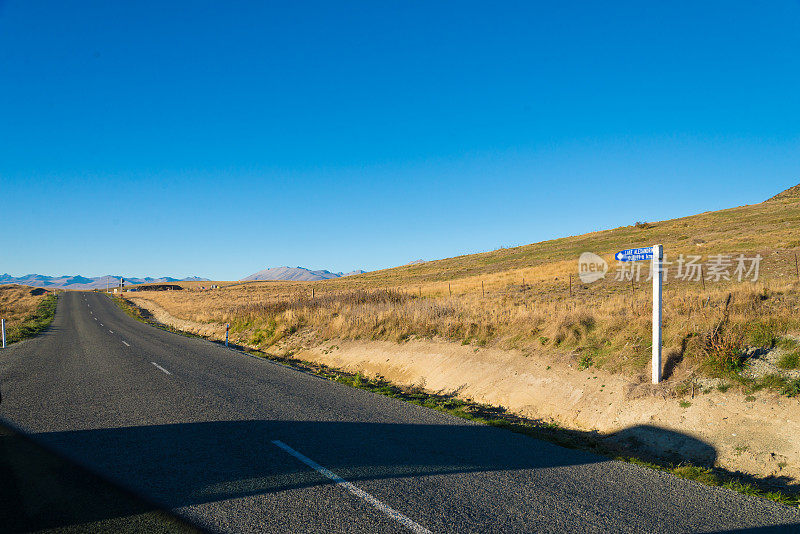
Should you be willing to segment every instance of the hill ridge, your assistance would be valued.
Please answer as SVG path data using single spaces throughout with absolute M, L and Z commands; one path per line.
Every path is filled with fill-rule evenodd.
M 326 270 L 313 270 L 299 266 L 295 267 L 283 266 L 278 267 L 267 268 L 252 274 L 242 279 L 242 281 L 317 281 L 344 277 L 358 274 L 362 274 L 366 271 L 360 270 L 355 270 L 347 273 L 339 272 L 333 272 Z
M 768 199 L 767 202 L 785 199 L 800 199 L 800 184 L 798 184 L 785 190 L 778 194 Z

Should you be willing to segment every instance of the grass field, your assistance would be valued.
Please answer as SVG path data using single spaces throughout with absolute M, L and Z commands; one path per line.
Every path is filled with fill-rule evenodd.
M 56 298 L 53 293 L 25 286 L 13 285 L 2 285 L 0 289 L 0 318 L 6 319 L 6 343 L 12 343 L 37 334 L 48 326 L 52 320 L 55 313 Z
M 676 279 L 668 273 L 664 291 L 664 339 L 667 379 L 677 383 L 695 375 L 741 377 L 741 369 L 752 350 L 770 348 L 780 343 L 791 348 L 800 329 L 800 286 L 798 282 L 797 253 L 800 248 L 800 186 L 765 202 L 661 222 L 651 222 L 512 248 L 407 266 L 322 282 L 259 282 L 226 285 L 220 289 L 199 291 L 200 282 L 183 284 L 188 291 L 140 292 L 129 295 L 152 300 L 173 316 L 200 323 L 230 323 L 233 341 L 258 349 L 316 343 L 334 338 L 391 340 L 399 342 L 415 337 L 445 339 L 459 343 L 534 351 L 568 352 L 580 366 L 633 374 L 645 373 L 650 358 L 651 294 L 645 271 L 640 280 L 615 279 L 617 266 L 612 254 L 619 249 L 663 243 L 667 260 L 699 255 L 704 263 L 719 254 L 761 258 L 758 281 L 738 278 L 730 267 L 731 280 L 716 280 L 708 270 L 695 280 Z M 577 259 L 585 250 L 605 257 L 611 269 L 604 280 L 586 284 L 579 282 Z M 791 393 L 800 386 L 777 375 L 760 379 Z

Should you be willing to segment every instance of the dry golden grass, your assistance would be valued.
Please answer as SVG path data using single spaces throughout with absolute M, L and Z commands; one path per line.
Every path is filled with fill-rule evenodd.
M 517 285 L 482 295 L 480 290 L 445 296 L 420 295 L 405 291 L 356 289 L 316 292 L 313 299 L 302 284 L 275 284 L 255 286 L 240 286 L 226 290 L 203 292 L 176 291 L 139 293 L 135 296 L 152 300 L 175 316 L 197 322 L 231 323 L 231 337 L 237 343 L 263 349 L 301 330 L 311 335 L 310 343 L 336 338 L 406 341 L 409 337 L 442 338 L 458 342 L 530 350 L 559 350 L 573 352 L 586 363 L 617 371 L 637 372 L 646 368 L 650 353 L 651 310 L 649 292 L 640 287 L 632 291 L 624 283 L 594 292 L 582 286 L 575 287 L 572 296 L 557 288 L 533 285 Z M 703 291 L 691 284 L 667 284 L 664 294 L 664 340 L 666 357 L 686 361 L 686 371 L 725 372 L 724 354 L 717 354 L 709 347 L 723 337 L 736 348 L 771 345 L 778 337 L 799 329 L 800 288 L 795 284 L 720 284 Z
M 0 288 L 0 318 L 6 319 L 6 328 L 10 329 L 14 328 L 20 324 L 27 318 L 33 314 L 45 297 L 45 294 L 35 295 L 31 292 L 38 293 L 35 289 L 30 287 L 17 285 L 2 285 Z
M 667 255 L 700 254 L 706 258 L 715 254 L 762 254 L 759 282 L 688 282 L 668 279 L 664 291 L 664 344 L 668 361 L 683 361 L 682 372 L 720 373 L 735 365 L 742 348 L 772 343 L 777 337 L 799 330 L 800 293 L 794 259 L 800 243 L 800 201 L 792 194 L 763 203 L 652 224 L 645 228 L 633 226 L 474 255 L 459 257 L 320 282 L 274 282 L 230 283 L 217 290 L 197 290 L 203 283 L 184 284 L 188 291 L 140 292 L 135 296 L 150 299 L 178 318 L 204 323 L 231 323 L 232 339 L 247 346 L 266 348 L 300 331 L 308 342 L 337 338 L 404 340 L 414 336 L 529 350 L 571 351 L 585 365 L 598 365 L 611 370 L 638 372 L 646 367 L 650 352 L 651 305 L 650 282 L 616 282 L 611 273 L 602 281 L 582 285 L 577 278 L 577 257 L 586 250 L 603 255 L 612 267 L 615 250 L 663 242 Z
M 32 337 L 40 333 L 49 326 L 55 315 L 57 299 L 55 294 L 39 288 L 33 288 L 16 285 L 0 286 L 0 317 L 6 319 L 6 343 L 13 343 L 25 338 Z

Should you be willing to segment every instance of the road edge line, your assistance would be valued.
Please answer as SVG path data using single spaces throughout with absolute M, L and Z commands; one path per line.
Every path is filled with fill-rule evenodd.
M 319 464 L 279 440 L 273 440 L 272 443 L 300 461 L 345 489 L 352 494 L 360 498 L 388 516 L 394 519 L 413 532 L 420 534 L 432 534 L 432 532 L 416 522 L 385 504 L 367 492 L 361 489 Z

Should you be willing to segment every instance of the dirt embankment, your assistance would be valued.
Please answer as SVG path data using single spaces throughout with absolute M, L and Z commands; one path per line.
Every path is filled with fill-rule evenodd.
M 593 369 L 579 370 L 571 362 L 549 358 L 544 354 L 527 355 L 517 351 L 506 351 L 424 341 L 412 341 L 400 345 L 386 342 L 351 342 L 335 343 L 302 352 L 296 357 L 372 376 L 380 375 L 395 383 L 421 385 L 432 391 L 457 392 L 462 397 L 503 407 L 531 418 L 555 422 L 567 427 L 615 434 L 632 446 L 643 447 L 659 455 L 686 458 L 703 463 L 714 462 L 729 469 L 739 470 L 755 475 L 800 478 L 800 419 L 797 400 L 780 397 L 773 393 L 757 393 L 750 401 L 739 392 L 698 391 L 681 399 L 670 396 L 665 389 Z M 662 433 L 652 431 L 653 426 L 673 431 Z
M 781 397 L 765 390 L 747 397 L 734 390 L 723 392 L 716 388 L 699 388 L 681 398 L 674 397 L 664 388 L 592 368 L 579 370 L 571 359 L 542 351 L 537 353 L 478 348 L 450 343 L 417 340 L 398 344 L 388 342 L 338 341 L 298 352 L 295 357 L 370 376 L 382 376 L 396 384 L 421 386 L 433 392 L 456 392 L 460 397 L 503 407 L 527 417 L 554 422 L 564 427 L 600 432 L 626 446 L 668 458 L 713 464 L 754 475 L 778 477 L 789 483 L 800 479 L 800 420 L 798 399 Z M 155 320 L 173 327 L 219 339 L 224 338 L 224 326 L 183 320 L 174 317 L 150 300 L 131 298 L 135 304 L 149 311 Z

